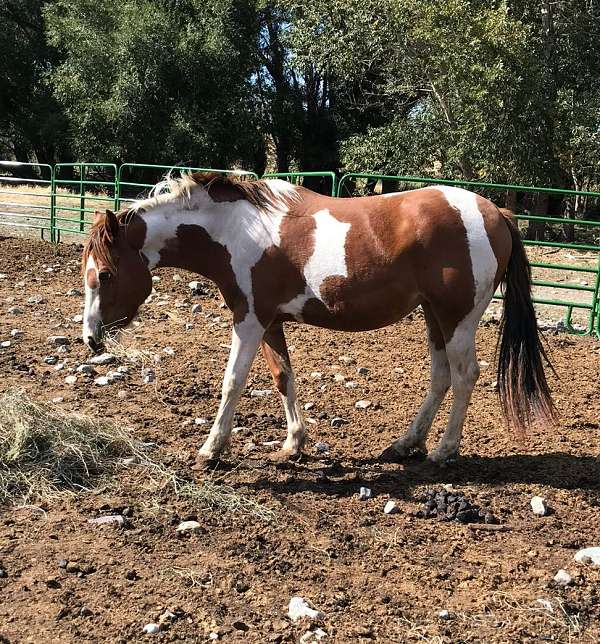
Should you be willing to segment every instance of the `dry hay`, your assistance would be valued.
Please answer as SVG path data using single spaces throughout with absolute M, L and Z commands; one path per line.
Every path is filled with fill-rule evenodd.
M 0 395 L 0 504 L 24 505 L 45 503 L 62 495 L 97 490 L 99 486 L 116 482 L 117 478 L 110 479 L 125 463 L 124 459 L 133 459 L 154 490 L 168 489 L 178 497 L 184 497 L 201 507 L 217 508 L 228 512 L 250 514 L 267 521 L 273 518 L 273 512 L 255 501 L 240 495 L 232 487 L 212 481 L 206 481 L 200 484 L 185 480 L 161 463 L 159 458 L 151 459 L 146 445 L 134 437 L 131 430 L 107 421 L 80 414 L 67 413 L 51 403 L 33 401 L 22 391 L 10 390 Z

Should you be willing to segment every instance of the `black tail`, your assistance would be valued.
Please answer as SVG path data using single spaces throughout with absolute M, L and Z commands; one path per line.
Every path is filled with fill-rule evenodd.
M 556 411 L 549 389 L 544 371 L 543 360 L 554 371 L 547 357 L 538 329 L 531 296 L 531 268 L 517 227 L 509 211 L 500 209 L 512 236 L 512 250 L 507 269 L 503 279 L 504 309 L 500 324 L 499 355 L 497 378 L 501 407 L 508 422 L 519 432 L 524 432 L 534 418 L 541 423 L 552 424 L 556 418 Z

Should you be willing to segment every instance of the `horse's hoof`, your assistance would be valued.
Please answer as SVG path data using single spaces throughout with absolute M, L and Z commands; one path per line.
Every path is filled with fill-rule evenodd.
M 302 453 L 300 452 L 283 449 L 281 449 L 267 455 L 267 459 L 274 463 L 286 463 L 292 461 L 299 461 L 302 457 Z
M 400 454 L 392 445 L 383 451 L 379 456 L 378 461 L 384 463 L 399 463 L 403 461 L 404 455 Z
M 213 470 L 218 468 L 221 460 L 217 457 L 209 457 L 197 454 L 194 465 L 190 468 L 194 471 L 204 472 L 209 470 Z
M 453 452 L 444 454 L 436 450 L 427 455 L 427 461 L 431 464 L 435 465 L 438 467 L 443 468 L 455 462 L 458 458 L 458 452 Z

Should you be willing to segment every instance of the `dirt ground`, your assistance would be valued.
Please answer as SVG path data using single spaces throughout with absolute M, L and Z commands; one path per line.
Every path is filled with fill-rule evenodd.
M 549 377 L 561 418 L 555 429 L 535 429 L 521 442 L 505 430 L 493 385 L 496 324 L 481 327 L 477 340 L 482 370 L 467 417 L 461 459 L 443 470 L 413 458 L 402 464 L 379 464 L 377 456 L 406 429 L 427 389 L 429 367 L 422 318 L 417 313 L 398 325 L 366 334 L 343 334 L 290 324 L 287 332 L 302 402 L 311 403 L 306 460 L 298 464 L 275 466 L 263 458 L 284 435 L 284 415 L 277 396 L 252 397 L 249 392 L 273 388 L 264 361 L 258 358 L 236 416 L 228 469 L 194 477 L 216 479 L 274 511 L 270 522 L 250 514 L 203 508 L 166 490 L 158 493 L 132 468 L 123 469 L 116 490 L 99 489 L 39 507 L 2 508 L 0 520 L 0 642 L 126 642 L 142 640 L 200 642 L 261 642 L 318 641 L 307 623 L 292 623 L 286 615 L 290 597 L 301 595 L 327 616 L 318 624 L 327 635 L 322 642 L 598 642 L 600 638 L 600 570 L 574 563 L 576 549 L 600 544 L 600 343 L 592 338 L 546 334 L 558 378 Z M 62 398 L 61 408 L 104 416 L 132 427 L 141 440 L 154 442 L 176 470 L 191 477 L 189 466 L 210 425 L 194 425 L 194 418 L 213 419 L 217 407 L 229 340 L 230 317 L 212 286 L 201 296 L 191 296 L 187 284 L 193 275 L 169 270 L 157 271 L 156 298 L 141 310 L 141 322 L 131 340 L 138 349 L 160 355 L 155 383 L 144 385 L 140 366 L 131 368 L 124 381 L 101 388 L 80 373 L 74 385 L 65 384 L 65 376 L 89 357 L 73 317 L 82 312 L 83 298 L 65 295 L 69 289 L 80 289 L 79 247 L 3 237 L 0 246 L 0 340 L 11 340 L 11 347 L 0 349 L 0 388 L 20 387 L 37 399 Z M 492 531 L 415 517 L 425 491 L 448 483 L 477 503 L 489 507 L 507 530 Z M 55 351 L 46 338 L 59 334 L 71 337 L 70 353 L 61 355 L 62 371 L 42 362 Z M 124 528 L 89 525 L 87 519 L 124 510 L 129 518 Z M 543 518 L 534 516 L 528 503 L 533 495 L 544 496 L 554 512 Z M 142 628 L 168 610 L 174 614 L 158 635 L 143 635 Z M 201 531 L 181 539 L 176 536 L 178 522 L 190 519 L 201 522 Z M 559 568 L 569 571 L 573 583 L 561 589 L 552 580 Z M 428 445 L 438 440 L 448 408 L 447 400 Z M 386 516 L 382 510 L 389 498 L 396 501 L 400 512 Z M 359 486 L 371 487 L 373 499 L 359 501 Z M 191 304 L 201 302 L 204 314 L 191 316 Z M 327 442 L 329 454 L 318 454 L 314 443 Z M 349 422 L 336 429 L 330 420 L 338 415 Z M 362 398 L 373 401 L 364 411 L 353 405 Z M 25 332 L 20 340 L 9 337 L 15 327 Z M 7 313 L 10 306 L 24 311 L 20 316 Z M 357 375 L 357 367 L 367 367 L 368 375 Z M 58 566 L 61 560 L 72 562 L 68 570 Z M 353 365 L 338 360 L 350 355 Z

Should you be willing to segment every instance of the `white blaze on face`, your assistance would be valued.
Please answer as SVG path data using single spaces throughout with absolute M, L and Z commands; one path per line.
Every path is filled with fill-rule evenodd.
M 89 336 L 98 341 L 97 334 L 97 330 L 101 321 L 100 310 L 99 284 L 98 271 L 96 264 L 91 254 L 87 261 L 84 277 L 85 304 L 83 318 L 83 329 L 82 333 L 83 339 L 86 344 Z M 96 288 L 91 288 L 88 283 L 88 277 L 90 270 L 94 272 Z
M 327 208 L 316 212 L 313 216 L 316 225 L 314 233 L 314 251 L 305 266 L 303 272 L 306 282 L 305 292 L 280 307 L 281 311 L 292 315 L 300 320 L 303 306 L 309 299 L 316 298 L 325 304 L 321 291 L 321 287 L 327 278 L 335 276 L 348 277 L 345 246 L 347 234 L 352 224 L 339 221 L 333 217 Z

